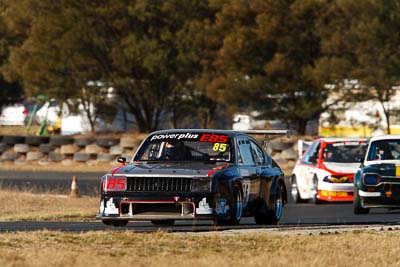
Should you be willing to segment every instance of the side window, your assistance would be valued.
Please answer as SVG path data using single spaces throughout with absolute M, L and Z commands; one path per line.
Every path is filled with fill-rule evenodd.
M 240 138 L 237 142 L 239 150 L 239 164 L 244 165 L 255 165 L 255 161 L 252 154 L 250 142 L 249 140 L 244 138 Z
M 308 150 L 305 153 L 303 157 L 301 162 L 307 164 L 315 165 L 317 162 L 318 158 L 318 154 L 320 146 L 320 144 L 319 142 L 316 142 L 312 143 Z
M 253 154 L 257 165 L 264 165 L 265 161 L 264 154 L 262 150 L 255 142 L 251 141 L 250 141 Z

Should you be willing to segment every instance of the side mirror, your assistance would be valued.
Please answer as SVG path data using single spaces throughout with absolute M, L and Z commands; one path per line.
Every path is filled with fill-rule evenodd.
M 126 164 L 126 158 L 121 156 L 117 158 L 117 162 L 121 163 L 122 164 Z

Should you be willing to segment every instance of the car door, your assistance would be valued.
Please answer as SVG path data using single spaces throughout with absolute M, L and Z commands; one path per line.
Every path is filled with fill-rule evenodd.
M 319 154 L 321 143 L 318 141 L 312 143 L 310 147 L 306 152 L 300 162 L 296 167 L 297 185 L 301 191 L 305 189 L 305 190 L 309 191 L 314 189 L 314 178 L 316 169 L 318 165 Z
M 247 137 L 243 136 L 236 139 L 238 150 L 238 166 L 239 172 L 243 180 L 242 182 L 243 188 L 243 206 L 245 209 L 249 202 L 250 203 L 253 202 L 257 196 L 258 190 L 257 191 L 259 180 L 256 178 L 259 172 L 259 168 L 256 164 L 253 152 L 251 146 L 250 141 Z

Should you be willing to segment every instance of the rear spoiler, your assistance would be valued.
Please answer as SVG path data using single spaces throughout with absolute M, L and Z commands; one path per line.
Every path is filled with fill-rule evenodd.
M 246 130 L 242 131 L 239 131 L 248 134 L 265 135 L 286 135 L 287 138 L 289 138 L 293 135 L 292 134 L 290 130 Z
M 269 139 L 268 136 L 271 135 L 286 135 L 287 139 L 291 137 L 291 131 L 289 130 L 245 130 L 243 131 L 239 131 L 247 134 L 260 135 L 264 135 L 264 139 L 263 144 L 264 149 L 267 150 L 267 147 L 269 143 Z

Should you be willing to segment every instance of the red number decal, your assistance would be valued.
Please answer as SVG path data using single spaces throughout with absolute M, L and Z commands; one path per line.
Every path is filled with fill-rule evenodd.
M 227 143 L 228 141 L 228 136 L 224 135 L 210 134 L 203 134 L 200 139 L 199 141 L 202 142 L 211 142 L 216 143 L 214 142 Z
M 220 136 L 212 134 L 208 140 L 210 142 L 217 142 L 218 141 L 218 137 Z
M 228 136 L 222 135 L 220 135 L 219 138 L 218 142 L 227 143 L 228 141 Z
M 109 190 L 113 190 L 117 191 L 126 190 L 126 177 L 121 177 L 119 178 L 107 178 L 106 181 L 106 189 Z
M 200 139 L 200 142 L 207 142 L 210 135 L 211 134 L 203 134 Z

